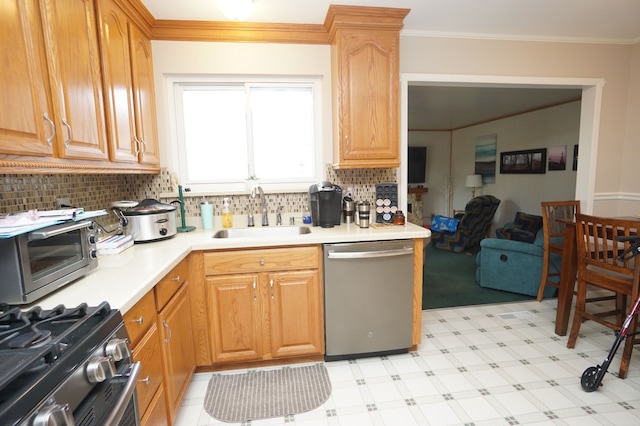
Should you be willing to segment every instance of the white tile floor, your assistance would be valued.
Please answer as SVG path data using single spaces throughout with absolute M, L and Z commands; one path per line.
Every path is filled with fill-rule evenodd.
M 617 377 L 621 347 L 600 389 L 589 394 L 581 389 L 579 379 L 584 369 L 602 362 L 614 341 L 613 332 L 591 322 L 583 323 L 576 349 L 566 349 L 567 338 L 554 335 L 555 300 L 525 302 L 423 311 L 423 340 L 417 353 L 326 363 L 332 384 L 332 395 L 326 403 L 311 412 L 280 418 L 241 423 L 245 425 L 268 425 L 291 424 L 308 426 L 317 425 L 515 425 L 523 424 L 586 425 L 640 425 L 640 351 L 635 350 L 628 376 L 624 381 Z M 224 424 L 205 413 L 203 402 L 210 374 L 196 374 L 187 392 L 176 422 L 177 426 L 213 425 Z

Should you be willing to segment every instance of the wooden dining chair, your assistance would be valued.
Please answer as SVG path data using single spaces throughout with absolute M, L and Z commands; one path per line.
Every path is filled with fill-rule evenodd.
M 564 236 L 566 224 L 561 220 L 574 220 L 576 215 L 580 213 L 580 200 L 567 200 L 565 201 L 550 201 L 541 203 L 542 211 L 544 240 L 543 268 L 537 297 L 537 301 L 542 301 L 546 285 L 549 285 L 559 289 L 560 272 L 554 273 L 550 272 L 550 264 L 552 254 L 562 255 L 564 242 Z M 556 276 L 558 280 L 551 280 Z
M 568 348 L 574 348 L 578 337 L 581 325 L 585 320 L 592 320 L 616 331 L 620 329 L 627 314 L 629 296 L 633 302 L 638 296 L 640 277 L 640 260 L 636 258 L 619 260 L 618 256 L 631 245 L 629 241 L 619 242 L 615 237 L 637 235 L 640 230 L 640 221 L 598 217 L 579 214 L 576 217 L 576 227 L 578 270 L 577 274 L 578 280 L 576 304 L 573 321 L 567 345 Z M 587 312 L 587 289 L 602 289 L 615 295 L 615 306 L 613 310 L 604 311 L 605 307 L 601 304 L 595 305 L 590 304 Z M 626 339 L 618 376 L 623 379 L 626 377 L 632 352 L 636 339 L 634 335 L 638 320 L 634 319 Z

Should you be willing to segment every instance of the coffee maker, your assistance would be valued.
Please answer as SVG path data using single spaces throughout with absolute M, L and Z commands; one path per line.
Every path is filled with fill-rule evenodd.
M 319 226 L 325 228 L 329 228 L 340 224 L 341 219 L 342 189 L 338 186 L 326 181 L 309 186 L 309 192 L 310 206 L 313 226 Z

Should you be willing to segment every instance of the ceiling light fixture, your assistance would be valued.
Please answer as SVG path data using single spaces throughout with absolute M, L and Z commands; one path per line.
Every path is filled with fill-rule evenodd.
M 253 0 L 219 0 L 220 7 L 224 15 L 229 19 L 235 21 L 242 21 L 248 19 L 252 12 L 253 8 Z

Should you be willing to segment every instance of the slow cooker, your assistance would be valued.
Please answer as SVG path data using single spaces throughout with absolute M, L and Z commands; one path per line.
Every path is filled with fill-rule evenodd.
M 124 220 L 124 230 L 127 235 L 131 235 L 134 243 L 148 242 L 165 239 L 172 237 L 177 233 L 176 222 L 176 209 L 173 205 L 161 203 L 157 200 L 153 199 L 146 199 L 134 206 L 120 211 Z

